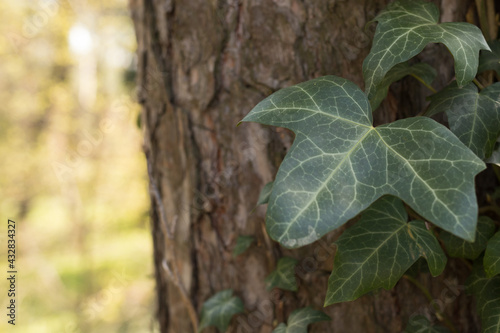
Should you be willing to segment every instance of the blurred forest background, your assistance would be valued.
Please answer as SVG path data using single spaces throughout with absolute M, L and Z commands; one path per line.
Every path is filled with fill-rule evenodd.
M 91 1 L 63 0 L 17 0 L 0 2 L 0 149 L 2 158 L 0 184 L 2 223 L 0 237 L 3 277 L 7 270 L 7 217 L 17 222 L 17 315 L 15 328 L 7 324 L 6 309 L 7 302 L 6 279 L 2 277 L 0 301 L 2 306 L 0 332 L 156 332 L 154 321 L 154 286 L 151 241 L 149 232 L 146 163 L 141 149 L 142 135 L 138 123 L 139 108 L 135 101 L 135 38 L 126 0 Z

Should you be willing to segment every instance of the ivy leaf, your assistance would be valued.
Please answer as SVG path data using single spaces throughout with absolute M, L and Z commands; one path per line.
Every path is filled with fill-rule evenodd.
M 355 300 L 368 292 L 381 288 L 392 289 L 408 268 L 421 257 L 426 258 L 431 274 L 435 276 L 441 274 L 445 267 L 447 259 L 438 242 L 431 231 L 427 230 L 424 221 L 412 221 L 407 223 L 408 217 L 402 201 L 394 197 L 386 196 L 377 201 L 363 213 L 360 220 L 341 235 L 336 243 L 338 247 L 334 262 L 333 270 L 329 280 L 325 306 L 336 303 Z
M 489 41 L 488 44 L 490 47 L 491 51 L 482 50 L 480 56 L 479 61 L 478 74 L 488 70 L 494 70 L 500 76 L 500 40 Z
M 255 237 L 251 236 L 239 236 L 237 239 L 236 244 L 233 251 L 233 257 L 235 257 L 245 252 L 255 240 Z
M 500 273 L 500 232 L 497 232 L 488 242 L 485 253 L 484 262 L 484 266 L 487 277 L 492 277 Z
M 285 290 L 293 291 L 297 291 L 297 283 L 295 277 L 295 267 L 298 261 L 295 259 L 288 257 L 284 257 L 279 259 L 276 269 L 266 277 L 265 281 L 269 290 L 276 287 Z
M 500 166 L 500 142 L 496 141 L 495 146 L 491 155 L 486 161 L 488 163 L 495 164 L 498 166 Z
M 262 189 L 257 202 L 257 205 L 267 204 L 272 191 L 274 182 L 270 182 L 266 184 L 263 189 Z
M 448 254 L 452 257 L 469 259 L 473 260 L 480 256 L 480 255 L 486 248 L 488 241 L 493 235 L 495 231 L 495 222 L 488 217 L 483 216 L 478 219 L 478 223 L 476 231 L 476 237 L 474 242 L 468 242 L 449 233 L 444 231 L 440 235 L 440 239 L 442 240 Z
M 497 139 L 500 134 L 500 83 L 496 83 L 487 87 L 479 93 L 477 88 L 472 82 L 463 88 L 458 88 L 455 82 L 444 89 L 430 97 L 431 103 L 427 112 L 429 116 L 445 111 L 447 115 L 451 131 L 468 147 L 479 157 L 482 159 L 489 157 L 494 149 Z
M 484 164 L 445 127 L 427 117 L 408 118 L 374 128 L 372 124 L 372 112 L 366 95 L 352 82 L 335 76 L 326 76 L 280 90 L 259 103 L 243 120 L 288 128 L 295 132 L 296 138 L 289 152 L 280 166 L 273 186 L 266 217 L 267 230 L 271 237 L 287 247 L 299 247 L 313 242 L 328 232 L 342 225 L 383 195 L 388 194 L 401 198 L 424 218 L 462 238 L 473 241 L 477 219 L 477 205 L 474 186 L 474 176 L 485 168 Z
M 310 306 L 305 308 L 297 309 L 291 313 L 288 319 L 288 325 L 282 323 L 276 327 L 273 331 L 273 333 L 307 333 L 307 326 L 312 323 L 331 320 L 329 316 L 320 311 L 312 309 Z
M 428 85 L 431 85 L 437 75 L 437 73 L 433 67 L 425 63 L 418 63 L 414 65 L 411 65 L 407 62 L 396 65 L 390 70 L 381 82 L 375 92 L 369 96 L 371 106 L 373 110 L 377 109 L 381 102 L 386 98 L 388 91 L 390 85 L 395 82 L 409 75 L 413 76 L 418 80 Z
M 433 326 L 430 322 L 424 315 L 418 315 L 412 318 L 411 318 L 404 332 L 402 333 L 447 333 L 451 332 L 446 328 L 441 326 Z
M 228 289 L 219 292 L 206 301 L 203 305 L 201 312 L 201 318 L 198 332 L 201 332 L 205 328 L 211 326 L 215 326 L 222 332 L 226 332 L 232 317 L 236 314 L 244 312 L 244 307 L 243 303 L 239 297 L 233 296 L 233 290 Z
M 476 297 L 476 308 L 482 324 L 482 332 L 487 333 L 500 332 L 500 276 L 496 276 L 492 278 L 487 278 L 480 260 L 476 260 L 474 263 L 473 270 L 467 281 L 467 291 Z
M 395 65 L 408 60 L 422 51 L 428 43 L 444 43 L 452 54 L 455 60 L 455 71 L 457 80 L 460 86 L 467 84 L 475 77 L 477 71 L 479 54 L 480 49 L 490 50 L 479 28 L 471 24 L 462 22 L 453 22 L 438 24 L 439 10 L 435 4 L 423 1 L 407 0 L 400 0 L 392 3 L 373 20 L 378 22 L 371 51 L 363 63 L 363 71 L 367 93 L 370 98 L 390 69 Z

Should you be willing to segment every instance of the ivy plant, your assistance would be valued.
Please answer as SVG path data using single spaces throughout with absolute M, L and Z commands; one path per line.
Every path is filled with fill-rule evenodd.
M 444 271 L 448 256 L 474 261 L 468 289 L 476 298 L 483 332 L 500 332 L 500 237 L 494 220 L 480 214 L 475 185 L 475 177 L 486 168 L 486 162 L 499 162 L 500 110 L 500 83 L 489 81 L 486 88 L 476 78 L 479 72 L 490 71 L 498 76 L 500 68 L 500 41 L 486 41 L 480 29 L 472 24 L 460 22 L 439 23 L 439 9 L 432 3 L 420 0 L 396 0 L 372 20 L 377 23 L 372 49 L 363 63 L 364 91 L 351 81 L 333 75 L 321 77 L 279 90 L 261 101 L 242 121 L 287 128 L 295 133 L 295 140 L 280 166 L 274 181 L 265 185 L 257 204 L 267 204 L 266 226 L 269 236 L 286 248 L 297 248 L 314 242 L 327 233 L 356 218 L 336 241 L 337 251 L 327 288 L 325 306 L 335 303 L 351 301 L 380 288 L 391 289 L 418 260 L 424 258 L 431 274 L 435 277 Z M 421 112 L 422 116 L 406 118 L 374 127 L 372 115 L 385 98 L 391 83 L 411 75 L 433 91 L 428 109 Z M 416 63 L 414 58 L 430 43 L 443 43 L 454 58 L 455 80 L 438 92 L 431 86 L 437 72 L 428 64 Z M 268 286 L 295 290 L 294 259 L 282 257 L 276 270 L 268 278 Z M 281 323 L 274 332 L 306 332 L 309 318 L 326 318 L 323 313 L 307 308 L 292 313 L 287 324 Z M 434 325 L 425 317 L 407 324 L 406 332 L 448 332 L 447 328 Z M 439 113 L 445 113 L 448 127 L 430 117 Z M 302 319 L 304 324 L 297 331 L 291 328 Z M 489 210 L 499 215 L 500 208 L 496 206 Z

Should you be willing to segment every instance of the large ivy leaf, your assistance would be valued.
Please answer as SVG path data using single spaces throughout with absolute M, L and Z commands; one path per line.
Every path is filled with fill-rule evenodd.
M 336 243 L 338 247 L 334 262 L 333 270 L 328 283 L 328 289 L 325 302 L 325 306 L 335 303 L 355 300 L 370 291 L 381 288 L 392 289 L 408 268 L 421 257 L 426 259 L 432 276 L 438 275 L 444 270 L 447 259 L 434 235 L 427 229 L 423 221 L 414 221 L 407 223 L 408 217 L 402 201 L 394 197 L 387 196 L 380 199 L 364 212 L 360 220 L 341 235 Z
M 441 232 L 440 237 L 445 247 L 447 252 L 451 257 L 471 259 L 472 260 L 476 259 L 485 249 L 489 239 L 493 236 L 495 229 L 495 222 L 488 217 L 483 216 L 478 219 L 478 223 L 476 231 L 476 237 L 474 242 L 469 242 L 455 236 L 445 231 Z
M 481 159 L 489 157 L 494 149 L 497 139 L 500 134 L 500 83 L 496 83 L 487 87 L 479 93 L 477 87 L 472 83 L 462 88 L 458 88 L 455 82 L 438 93 L 430 97 L 431 102 L 427 114 L 431 116 L 443 111 L 447 114 L 451 131 Z
M 409 75 L 414 77 L 427 85 L 431 85 L 437 75 L 437 73 L 433 67 L 425 63 L 418 63 L 414 65 L 411 65 L 407 62 L 396 65 L 390 70 L 381 82 L 377 90 L 370 97 L 370 103 L 373 110 L 377 109 L 381 102 L 386 98 L 388 91 L 390 85 L 395 82 Z
M 244 307 L 243 303 L 239 297 L 233 296 L 233 290 L 229 289 L 217 293 L 205 302 L 202 308 L 199 329 L 199 333 L 205 328 L 211 326 L 215 326 L 222 332 L 226 332 L 232 317 L 236 314 L 244 312 Z
M 257 205 L 266 204 L 268 203 L 273 187 L 273 183 L 275 182 L 270 182 L 266 184 L 259 195 L 258 202 L 257 200 Z
M 445 127 L 426 117 L 408 118 L 374 128 L 372 124 L 372 112 L 366 95 L 352 82 L 335 76 L 326 76 L 280 90 L 259 103 L 243 120 L 288 128 L 295 132 L 296 138 L 289 152 L 280 166 L 273 187 L 266 216 L 267 230 L 271 237 L 287 247 L 299 247 L 313 242 L 326 233 L 340 226 L 355 216 L 384 194 L 390 194 L 401 198 L 423 217 L 458 236 L 468 240 L 474 240 L 477 217 L 477 205 L 474 187 L 474 176 L 485 168 L 484 164 Z
M 485 253 L 484 262 L 484 266 L 487 277 L 492 277 L 500 273 L 500 232 L 497 232 L 488 242 L 487 247 Z
M 429 320 L 425 316 L 419 315 L 411 318 L 404 332 L 402 333 L 447 333 L 451 332 L 446 328 L 441 326 L 433 326 Z
M 233 257 L 235 257 L 245 252 L 251 245 L 256 240 L 255 237 L 247 235 L 246 236 L 240 235 L 237 239 L 236 244 L 233 250 Z
M 273 333 L 307 333 L 307 326 L 313 323 L 323 321 L 327 321 L 332 319 L 329 316 L 320 311 L 312 309 L 310 306 L 305 308 L 297 309 L 291 313 L 288 319 L 288 325 L 282 323 L 276 327 L 273 331 Z
M 496 333 L 500 332 L 500 276 L 496 276 L 492 278 L 487 278 L 480 260 L 476 260 L 471 275 L 467 281 L 467 291 L 473 294 L 476 298 L 476 308 L 482 323 L 482 333 Z
M 480 55 L 479 61 L 478 74 L 488 70 L 494 70 L 500 76 L 500 40 L 487 42 L 490 47 L 491 51 L 483 50 Z
M 293 291 L 297 291 L 297 284 L 295 276 L 295 267 L 298 261 L 295 259 L 288 257 L 284 257 L 279 259 L 276 269 L 266 277 L 265 281 L 269 290 L 276 287 L 285 290 Z
M 395 65 L 408 60 L 422 51 L 428 43 L 444 43 L 452 54 L 455 60 L 455 71 L 457 80 L 460 86 L 467 84 L 475 77 L 477 71 L 479 54 L 480 49 L 490 50 L 479 28 L 471 24 L 460 22 L 454 22 L 438 24 L 439 11 L 436 5 L 430 2 L 410 0 L 400 0 L 390 4 L 373 20 L 378 22 L 371 51 L 363 63 L 363 72 L 367 94 L 371 97 L 390 69 Z

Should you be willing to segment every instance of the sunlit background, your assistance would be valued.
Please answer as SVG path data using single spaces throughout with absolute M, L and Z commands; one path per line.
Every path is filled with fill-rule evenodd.
M 154 287 L 151 238 L 149 233 L 147 184 L 145 161 L 141 148 L 142 138 L 138 120 L 139 107 L 135 101 L 135 38 L 126 0 L 89 1 L 65 0 L 16 0 L 0 2 L 0 139 L 1 164 L 0 185 L 2 225 L 0 239 L 2 257 L 0 262 L 1 292 L 0 332 L 154 332 Z M 7 324 L 7 224 L 8 217 L 17 222 L 17 316 L 15 329 Z

